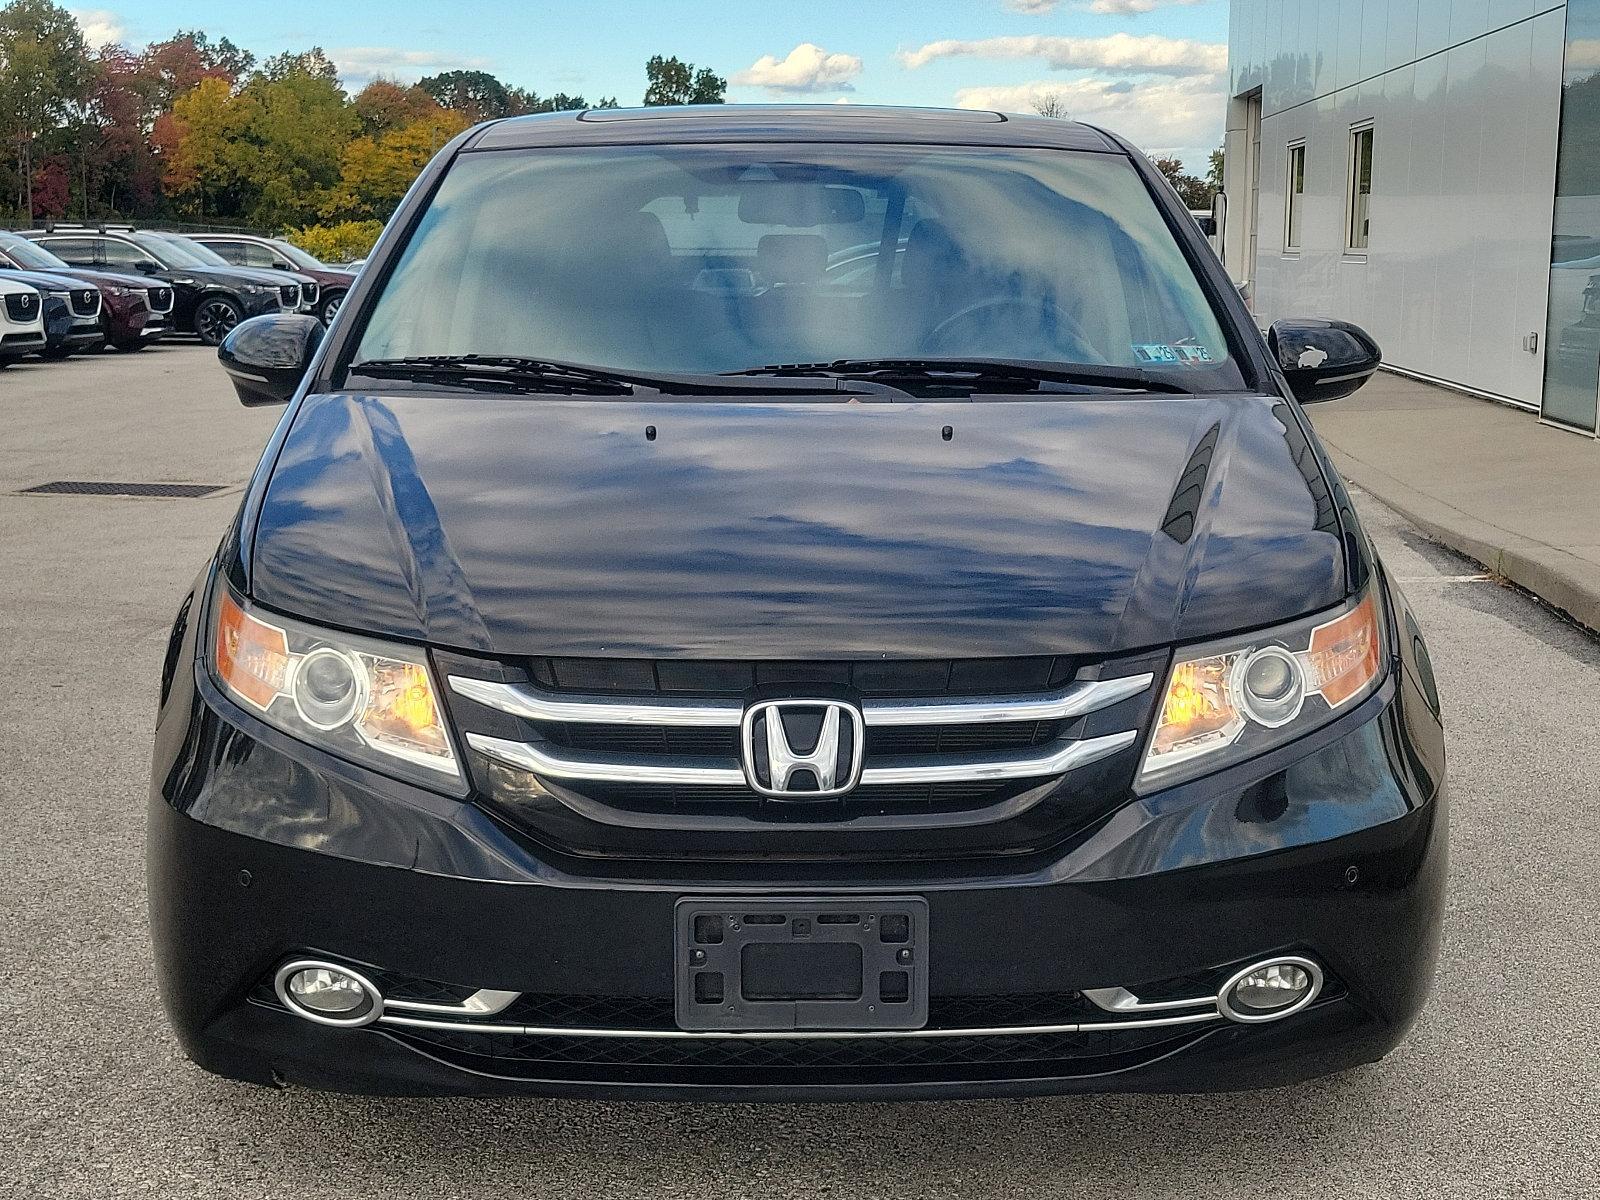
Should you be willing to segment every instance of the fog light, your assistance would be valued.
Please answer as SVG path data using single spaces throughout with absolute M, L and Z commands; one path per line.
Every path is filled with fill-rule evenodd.
M 382 1013 L 382 998 L 375 985 L 354 971 L 334 964 L 311 961 L 295 961 L 280 968 L 275 979 L 275 991 L 285 1006 L 300 1016 L 318 1023 L 340 1026 L 360 1026 L 375 1020 Z
M 1236 974 L 1222 987 L 1217 1005 L 1224 1016 L 1239 1022 L 1256 1023 L 1277 1020 L 1299 1011 L 1311 1003 L 1320 991 L 1323 979 L 1322 971 L 1315 963 L 1303 958 L 1281 958 L 1253 965 Z

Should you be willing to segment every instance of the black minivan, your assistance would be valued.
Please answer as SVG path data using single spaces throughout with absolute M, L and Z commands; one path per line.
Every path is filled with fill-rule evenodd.
M 185 1050 L 205 1069 L 242 1080 L 371 1093 L 482 1093 L 736 1099 L 951 1097 L 1095 1090 L 1215 1090 L 1275 1085 L 1378 1060 L 1403 1038 L 1431 988 L 1446 870 L 1445 764 L 1439 704 L 1422 637 L 1301 410 L 1358 389 L 1380 360 L 1372 339 L 1337 320 L 1280 321 L 1264 339 L 1177 195 L 1127 142 L 1083 124 L 972 111 L 722 106 L 555 114 L 479 125 L 446 146 L 409 192 L 332 326 L 290 312 L 242 322 L 218 352 L 244 403 L 289 402 L 230 529 L 182 605 L 164 662 L 151 798 L 148 881 L 162 995 Z

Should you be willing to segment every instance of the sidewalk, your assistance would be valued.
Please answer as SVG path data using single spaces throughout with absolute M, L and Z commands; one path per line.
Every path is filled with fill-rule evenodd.
M 1380 371 L 1366 387 L 1349 399 L 1309 407 L 1313 423 L 1345 477 L 1405 516 L 1428 535 L 1479 562 L 1600 632 L 1600 446 L 1593 439 L 1539 425 L 1535 415 Z

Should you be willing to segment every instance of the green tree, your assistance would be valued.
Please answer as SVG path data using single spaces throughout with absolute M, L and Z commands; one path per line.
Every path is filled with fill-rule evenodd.
M 34 217 L 33 200 L 37 141 L 43 140 L 45 150 L 62 148 L 64 130 L 82 123 L 93 79 L 87 45 L 77 21 L 68 11 L 47 0 L 14 0 L 0 9 L 0 133 L 15 150 L 15 195 L 19 210 L 25 210 L 30 223 Z
M 421 79 L 417 86 L 433 97 L 442 107 L 463 113 L 473 122 L 504 117 L 514 113 L 512 92 L 499 80 L 487 72 L 475 70 L 454 70 Z
M 1151 161 L 1172 185 L 1187 208 L 1194 209 L 1211 209 L 1214 191 L 1206 181 L 1185 172 L 1184 165 L 1181 160 L 1170 156 L 1152 156 Z
M 339 71 L 320 46 L 315 46 L 304 52 L 283 52 L 265 59 L 254 79 L 270 82 L 279 82 L 295 76 L 304 76 L 323 81 L 337 88 Z
M 253 200 L 242 214 L 258 225 L 276 228 L 312 220 L 339 177 L 341 155 L 346 144 L 359 133 L 359 119 L 335 78 L 313 64 L 270 74 L 264 67 L 239 94 L 254 107 L 247 137 L 250 147 L 250 177 L 254 193 Z
M 1224 182 L 1225 152 L 1223 148 L 1217 148 L 1210 152 L 1208 159 L 1208 169 L 1206 180 L 1215 193 L 1223 190 Z
M 664 58 L 657 54 L 651 57 L 646 64 L 647 88 L 643 101 L 646 106 L 657 106 L 724 103 L 727 81 L 707 68 L 697 68 L 674 57 Z

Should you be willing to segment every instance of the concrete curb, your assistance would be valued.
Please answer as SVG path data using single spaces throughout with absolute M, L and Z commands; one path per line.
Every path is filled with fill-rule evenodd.
M 1414 489 L 1381 470 L 1329 445 L 1330 455 L 1345 478 L 1398 512 L 1431 538 L 1472 559 L 1536 595 L 1592 632 L 1600 633 L 1600 568 L 1559 548 L 1511 533 Z

